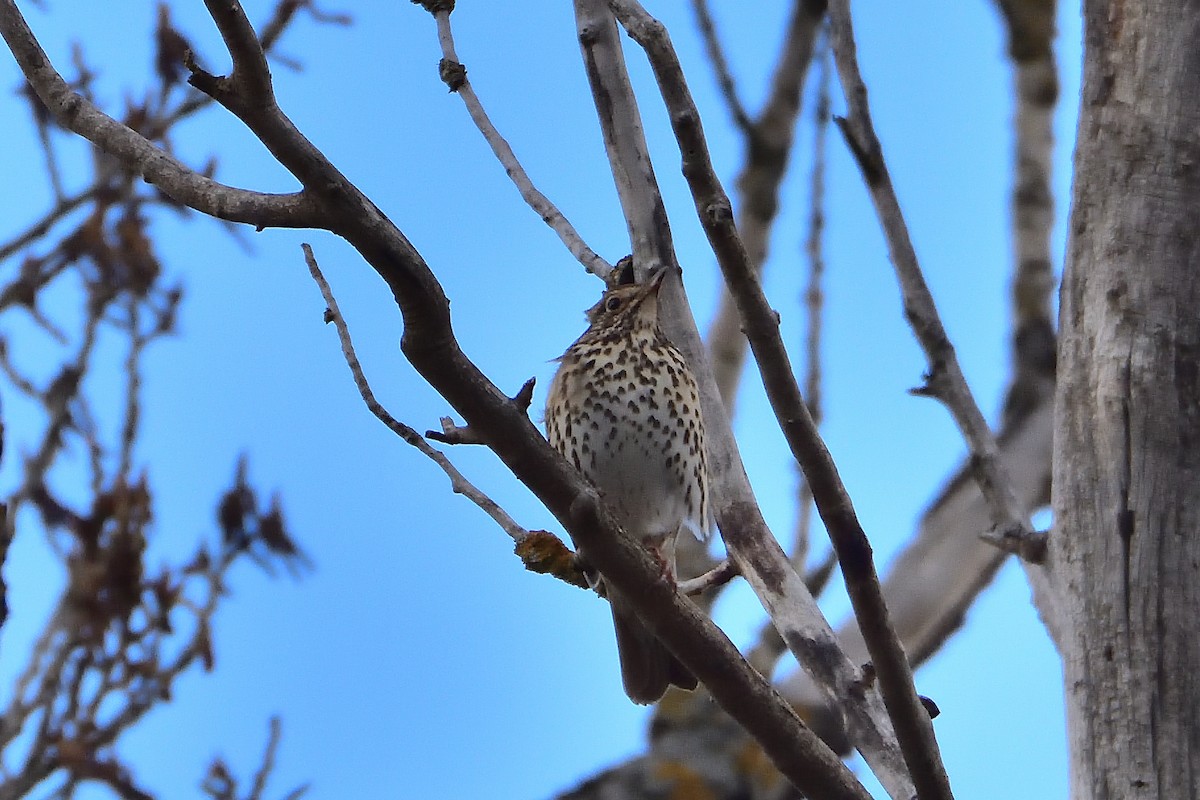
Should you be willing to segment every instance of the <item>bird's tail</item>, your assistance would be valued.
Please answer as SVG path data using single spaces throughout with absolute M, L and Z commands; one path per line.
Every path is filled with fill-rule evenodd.
M 610 600 L 622 677 L 625 692 L 634 703 L 649 704 L 657 702 L 672 684 L 687 690 L 695 690 L 698 680 L 666 647 L 638 616 L 632 606 L 610 588 Z

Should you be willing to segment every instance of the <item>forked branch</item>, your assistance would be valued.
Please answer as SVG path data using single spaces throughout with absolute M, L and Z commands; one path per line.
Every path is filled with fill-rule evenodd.
M 242 203 L 231 213 L 231 202 L 214 202 L 211 193 L 226 188 L 202 183 L 131 130 L 88 108 L 69 92 L 42 53 L 12 0 L 0 0 L 0 29 L 14 51 L 24 55 L 22 65 L 32 85 L 55 115 L 103 148 L 138 166 L 172 197 L 199 210 L 256 225 L 308 225 L 328 229 L 349 241 L 388 284 L 405 321 L 401 349 L 412 364 L 564 525 L 610 583 L 633 600 L 645 621 L 705 684 L 714 698 L 756 738 L 783 774 L 810 793 L 836 799 L 867 800 L 865 792 L 841 761 L 810 732 L 764 678 L 747 665 L 728 638 L 671 586 L 660 580 L 660 568 L 639 544 L 627 540 L 596 493 L 542 437 L 519 405 L 502 393 L 459 348 L 452 329 L 447 298 L 431 270 L 398 228 L 301 134 L 273 100 L 261 48 L 239 4 L 233 0 L 206 0 L 233 58 L 235 75 L 223 80 L 196 70 L 193 82 L 236 115 L 306 189 L 286 201 L 274 196 L 223 194 Z M 142 160 L 158 165 L 145 170 Z
M 730 202 L 712 166 L 697 111 L 666 30 L 634 0 L 609 0 L 611 7 L 632 38 L 646 51 L 671 119 L 683 161 L 682 171 L 690 187 L 698 214 L 738 308 L 770 402 L 793 455 L 803 468 L 819 511 L 832 540 L 852 604 L 869 649 L 879 686 L 910 774 L 920 797 L 951 797 L 928 715 L 917 696 L 905 651 L 891 625 L 868 542 L 832 460 L 801 395 L 778 326 L 778 318 L 767 301 L 734 225 Z M 899 792 L 899 787 L 891 784 L 888 791 Z M 875 754 L 863 752 L 868 761 Z
M 286 194 L 261 193 L 227 186 L 190 169 L 135 131 L 104 113 L 72 89 L 54 68 L 12 0 L 3 0 L 0 4 L 0 33 L 40 99 L 62 126 L 84 137 L 136 169 L 145 179 L 182 204 L 220 219 L 251 224 L 257 227 L 316 227 L 320 219 L 318 204 L 305 192 Z
M 832 0 L 830 7 L 832 46 L 849 112 L 846 117 L 836 119 L 866 183 L 887 240 L 890 258 L 901 290 L 904 313 L 930 364 L 925 385 L 915 393 L 936 397 L 948 408 L 969 448 L 977 480 L 990 505 L 998 532 L 1006 538 L 1032 536 L 1028 521 L 1001 462 L 994 437 L 967 384 L 919 264 L 883 155 L 881 144 L 874 130 L 867 101 L 867 90 L 860 74 L 848 0 Z

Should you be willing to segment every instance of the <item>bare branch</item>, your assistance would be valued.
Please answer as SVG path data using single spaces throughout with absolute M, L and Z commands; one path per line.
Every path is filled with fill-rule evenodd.
M 57 223 L 77 209 L 92 201 L 95 197 L 96 191 L 93 187 L 69 197 L 65 197 L 59 200 L 53 208 L 37 222 L 2 246 L 0 246 L 0 263 L 17 253 L 21 251 L 34 241 L 46 235 Z
M 981 487 L 993 510 L 995 523 L 1006 528 L 1029 528 L 1024 511 L 1017 502 L 1011 483 L 1000 462 L 994 438 L 966 383 L 953 346 L 947 336 L 920 267 L 871 121 L 865 86 L 859 72 L 848 0 L 833 0 L 830 7 L 834 53 L 849 111 L 847 117 L 836 119 L 862 172 L 888 242 L 889 252 L 901 290 L 905 316 L 927 356 L 929 367 L 925 385 L 915 392 L 936 397 L 947 407 L 967 442 Z
M 577 32 L 607 153 L 614 170 L 614 180 L 629 232 L 633 260 L 640 277 L 660 267 L 673 268 L 676 264 L 669 221 L 661 197 L 657 191 L 646 191 L 644 187 L 653 187 L 657 184 L 647 148 L 640 116 L 632 88 L 625 73 L 624 63 L 611 13 L 599 3 L 576 1 L 575 5 Z
M 761 628 L 756 643 L 747 654 L 747 658 L 762 674 L 772 674 L 778 661 L 788 649 L 787 644 L 772 623 L 768 621 Z M 805 574 L 804 581 L 810 593 L 815 597 L 820 597 L 838 566 L 837 552 L 830 549 L 822 560 Z M 806 698 L 805 703 L 816 706 L 820 701 L 814 698 Z M 788 697 L 796 704 L 795 699 Z
M 741 465 L 736 442 L 700 344 L 693 320 L 680 294 L 679 281 L 668 278 L 660 295 L 660 321 L 671 340 L 684 351 L 698 377 L 704 411 L 715 512 L 729 552 L 800 660 L 850 720 L 860 749 L 894 797 L 908 797 L 913 789 L 882 704 L 873 692 L 863 690 L 859 669 L 841 655 L 828 625 L 763 520 Z M 638 118 L 611 19 L 592 3 L 576 2 L 577 21 L 587 69 L 622 201 L 634 198 L 624 209 L 633 234 L 635 265 L 660 263 L 654 259 L 671 258 L 670 238 L 655 229 L 656 219 L 640 212 L 662 205 L 652 171 L 641 166 L 647 158 L 640 128 L 628 123 Z M 707 162 L 707 149 L 676 60 L 667 76 L 657 75 L 685 158 L 684 175 L 691 183 L 704 168 L 697 159 Z M 728 199 L 722 194 L 711 203 L 699 203 L 703 225 L 720 224 L 725 243 L 741 248 L 731 222 Z M 628 14 L 648 22 L 658 42 L 670 47 L 660 26 L 635 4 L 610 3 L 635 40 L 646 47 L 645 27 L 629 23 Z M 722 259 L 719 239 L 710 233 L 710 241 Z M 657 71 L 667 59 L 660 61 L 652 52 L 651 65 Z M 644 242 L 643 262 L 638 262 L 637 242 Z M 852 574 L 861 574 L 862 558 Z M 720 191 L 708 165 L 708 175 Z M 686 108 L 674 102 L 683 97 Z
M 777 314 L 769 307 L 734 225 L 729 200 L 712 168 L 696 108 L 665 30 L 635 0 L 610 0 L 610 4 L 630 35 L 646 51 L 669 113 L 683 159 L 683 173 L 689 184 L 700 220 L 740 310 L 749 342 L 761 369 L 767 394 L 790 447 L 812 485 L 815 500 L 837 551 L 850 598 L 879 676 L 879 686 L 913 782 L 933 797 L 949 795 L 949 788 L 928 717 L 915 692 L 911 671 L 903 648 L 892 627 L 871 557 L 870 546 L 795 382 L 788 354 L 779 335 Z M 880 763 L 876 772 L 892 793 L 903 792 L 900 777 Z M 883 751 L 863 753 L 869 762 Z
M 770 233 L 780 205 L 780 188 L 789 163 L 796 120 L 800 111 L 802 90 L 815 43 L 825 12 L 825 0 L 794 0 L 784 40 L 772 77 L 767 100 L 746 135 L 744 165 L 737 179 L 737 227 L 755 272 L 761 272 L 768 256 Z M 732 416 L 736 405 L 736 395 L 744 367 L 747 343 L 741 329 L 742 321 L 729 289 L 723 285 L 717 309 L 706 338 L 716 380 L 726 407 Z
M 825 189 L 826 143 L 830 113 L 829 83 L 830 79 L 829 49 L 825 47 L 820 57 L 819 87 L 814 119 L 813 165 L 810 179 L 809 228 L 804 250 L 808 261 L 808 283 L 804 296 L 807 318 L 805 341 L 806 366 L 804 396 L 815 425 L 819 426 L 822 420 L 822 379 L 821 342 L 824 298 L 822 285 L 825 267 L 823 251 L 823 239 L 825 220 Z M 797 495 L 797 515 L 792 560 L 799 568 L 805 563 L 809 547 L 813 494 L 801 471 Z
M 318 224 L 318 206 L 307 193 L 269 194 L 233 188 L 196 173 L 135 131 L 110 117 L 69 87 L 53 67 L 12 0 L 0 0 L 0 32 L 37 95 L 60 123 L 120 159 L 131 169 L 178 202 L 221 219 L 252 224 L 258 227 L 311 227 Z
M 707 0 L 692 0 L 692 6 L 708 57 L 712 65 L 720 89 L 735 125 L 748 135 L 753 135 L 753 124 L 739 97 L 734 79 L 725 56 Z
M 501 506 L 467 480 L 441 452 L 431 447 L 417 431 L 394 418 L 375 397 L 355 352 L 347 325 L 329 285 L 318 265 L 310 245 L 306 243 L 302 247 L 310 273 L 320 290 L 327 306 L 326 321 L 335 324 L 343 354 L 360 394 L 371 413 L 400 438 L 437 464 L 450 479 L 453 491 L 466 497 L 486 513 L 518 544 L 531 533 L 519 525 Z
M 1051 248 L 1054 207 L 1051 185 L 1053 148 L 1053 118 L 1059 91 L 1058 71 L 1053 49 L 1057 3 L 1052 0 L 1031 3 L 997 0 L 1008 28 L 1016 100 L 1014 178 L 1012 193 L 1012 237 L 1015 266 L 1012 288 L 1014 377 L 1005 401 L 1004 418 L 1022 414 L 1045 397 L 1053 394 L 1055 382 L 1056 342 L 1052 312 L 1052 293 L 1055 285 Z
M 260 766 L 256 771 L 250 792 L 246 795 L 246 800 L 262 800 L 270 774 L 274 770 L 276 757 L 281 738 L 281 726 L 280 719 L 276 716 L 272 716 L 269 722 L 269 733 L 267 745 Z
M 586 245 L 581 236 L 555 205 L 536 188 L 509 145 L 492 123 L 468 79 L 455 49 L 450 18 L 452 8 L 438 6 L 433 12 L 437 24 L 438 36 L 443 55 L 441 72 L 450 90 L 461 97 L 471 118 L 527 204 L 552 228 L 574 257 L 590 272 L 604 280 L 613 267 Z

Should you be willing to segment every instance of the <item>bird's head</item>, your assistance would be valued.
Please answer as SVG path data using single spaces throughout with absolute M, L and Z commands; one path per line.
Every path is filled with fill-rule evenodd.
M 645 283 L 639 284 L 631 283 L 613 286 L 606 290 L 599 302 L 587 311 L 587 319 L 593 331 L 615 331 L 654 326 L 657 322 L 657 296 L 667 271 L 661 269 Z

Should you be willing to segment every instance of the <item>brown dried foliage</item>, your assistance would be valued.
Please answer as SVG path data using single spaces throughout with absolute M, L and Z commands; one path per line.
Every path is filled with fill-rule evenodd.
M 35 222 L 0 241 L 0 319 L 13 318 L 0 337 L 0 394 L 21 396 L 43 409 L 43 423 L 35 429 L 25 424 L 9 453 L 22 452 L 19 486 L 0 503 L 0 564 L 14 536 L 43 537 L 63 567 L 64 587 L 18 677 L 7 706 L 0 709 L 1 797 L 71 797 L 82 784 L 103 785 L 117 798 L 154 798 L 116 753 L 120 740 L 149 710 L 172 699 L 178 676 L 194 668 L 214 668 L 213 624 L 233 564 L 248 560 L 271 572 L 281 566 L 295 574 L 309 563 L 287 528 L 279 497 L 262 502 L 249 481 L 246 460 L 240 459 L 231 488 L 217 501 L 215 542 L 200 541 L 186 562 L 149 569 L 144 555 L 155 532 L 154 464 L 142 464 L 138 455 L 142 363 L 148 348 L 173 333 L 184 292 L 158 254 L 152 220 L 165 209 L 190 215 L 112 158 L 93 148 L 90 174 L 68 193 L 60 176 L 56 148 L 90 146 L 58 132 L 43 105 L 23 86 L 45 156 L 54 202 Z M 171 153 L 171 130 L 211 103 L 181 81 L 191 44 L 172 24 L 166 3 L 159 5 L 152 84 L 117 116 Z M 279 720 L 271 720 L 268 745 L 258 772 L 242 786 L 218 757 L 202 780 L 201 789 L 212 798 L 263 798 L 280 737 Z M 346 23 L 347 18 L 318 11 L 308 2 L 281 0 L 263 30 L 264 46 L 271 47 L 302 8 L 319 22 Z M 122 389 L 119 420 L 99 419 L 101 405 L 95 376 L 115 374 Z M 93 101 L 94 75 L 76 46 L 73 87 Z M 88 467 L 83 481 L 67 473 L 63 454 L 86 452 Z M 0 582 L 0 625 L 7 618 L 6 585 Z M 59 353 L 56 363 L 27 353 Z M 217 167 L 212 160 L 197 169 L 211 175 Z M 18 592 L 23 579 L 7 574 Z M 100 339 L 119 346 L 98 348 Z M 299 797 L 305 786 L 283 796 Z

